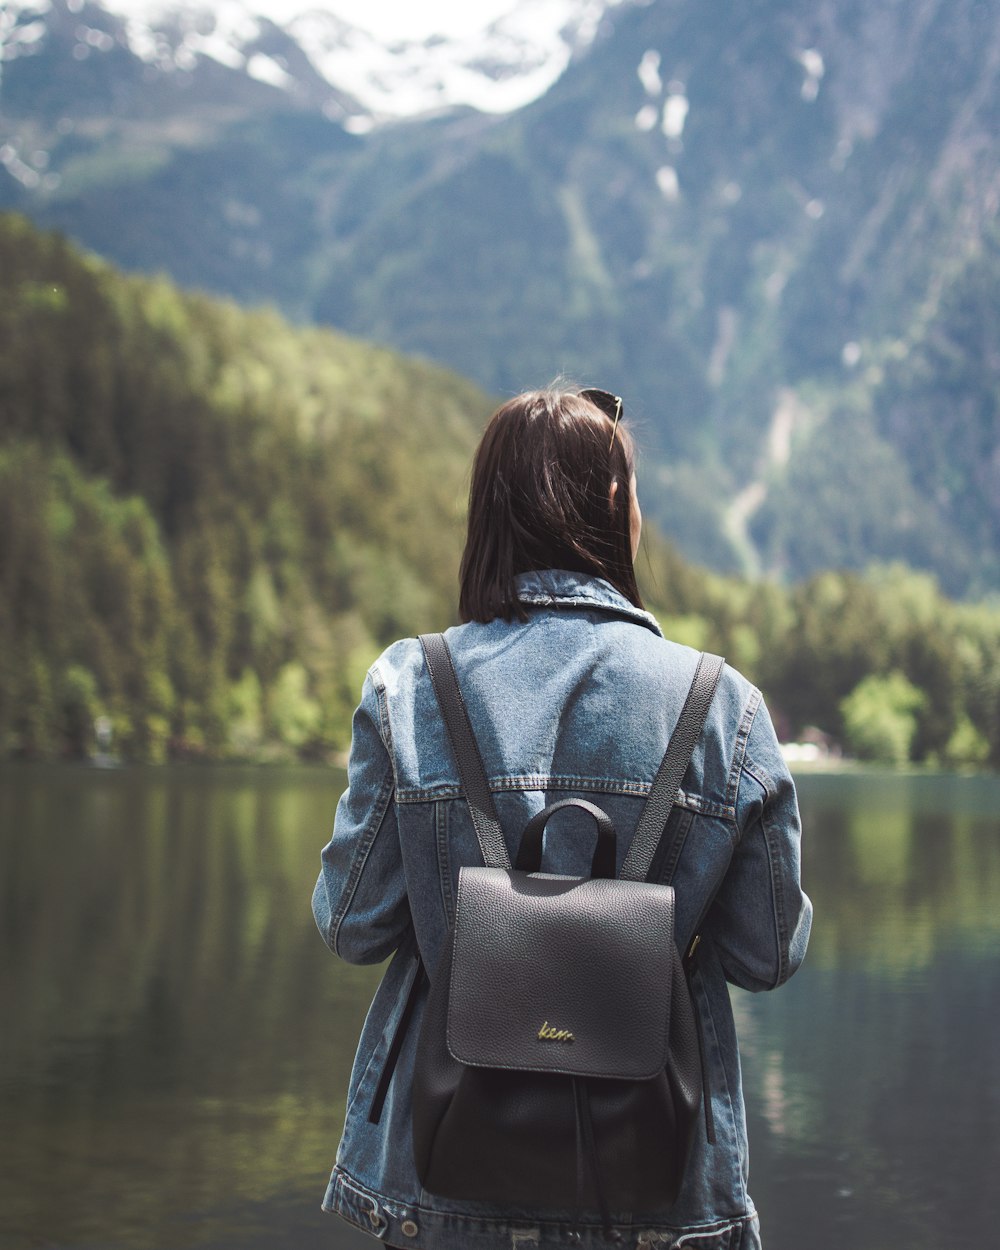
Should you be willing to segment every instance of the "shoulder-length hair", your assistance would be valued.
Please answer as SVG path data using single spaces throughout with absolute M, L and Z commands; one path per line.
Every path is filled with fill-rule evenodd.
M 515 576 L 532 570 L 565 569 L 604 578 L 635 606 L 643 607 L 635 577 L 632 555 L 632 485 L 636 452 L 631 434 L 575 389 L 549 389 L 522 394 L 500 407 L 486 426 L 473 461 L 468 514 L 468 533 L 460 570 L 460 614 L 462 621 L 525 618 L 527 614 L 517 598 Z

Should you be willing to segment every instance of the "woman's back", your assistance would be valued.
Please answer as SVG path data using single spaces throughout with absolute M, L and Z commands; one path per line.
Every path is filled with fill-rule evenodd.
M 356 962 L 379 959 L 400 947 L 367 1020 L 352 1079 L 345 1135 L 325 1205 L 368 1227 L 374 1203 L 399 1244 L 486 1246 L 504 1244 L 523 1225 L 504 1212 L 432 1197 L 421 1189 L 412 1160 L 409 1091 L 419 1019 L 411 1021 L 379 1125 L 368 1122 L 369 1105 L 403 1000 L 416 948 L 432 971 L 453 913 L 459 867 L 481 863 L 479 848 L 419 644 L 412 638 L 393 645 L 373 667 L 355 727 L 350 788 L 342 801 L 315 898 L 317 919 L 333 949 Z M 619 867 L 694 672 L 698 654 L 663 639 L 654 620 L 601 579 L 558 570 L 519 575 L 516 587 L 528 619 L 467 624 L 449 631 L 448 640 L 510 851 L 529 817 L 557 798 L 586 797 L 606 810 L 619 833 Z M 733 1227 L 717 1245 L 755 1245 L 754 1211 L 746 1192 L 746 1143 L 737 1051 L 726 979 L 753 989 L 770 988 L 790 975 L 804 951 L 810 909 L 798 887 L 798 821 L 793 792 L 758 691 L 727 668 L 670 822 L 683 841 L 677 864 L 656 864 L 657 875 L 676 885 L 678 942 L 683 950 L 706 912 L 694 991 L 709 1043 L 706 1056 L 716 1129 L 714 1147 L 700 1130 L 681 1197 L 671 1211 L 636 1214 L 638 1225 L 675 1232 Z M 547 838 L 546 870 L 579 874 L 588 868 L 594 835 L 586 820 Z M 551 1213 L 553 1244 L 565 1244 L 566 1232 L 587 1229 L 573 1213 Z

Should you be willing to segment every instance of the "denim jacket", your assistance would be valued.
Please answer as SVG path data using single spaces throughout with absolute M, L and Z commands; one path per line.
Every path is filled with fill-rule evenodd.
M 420 645 L 411 637 L 389 647 L 368 672 L 354 722 L 347 782 L 313 896 L 315 921 L 331 950 L 352 963 L 375 963 L 393 955 L 367 1016 L 352 1073 L 343 1135 L 323 1205 L 390 1245 L 453 1250 L 497 1250 L 501 1247 L 607 1247 L 599 1217 L 564 1211 L 532 1212 L 443 1199 L 422 1189 L 412 1158 L 410 1087 L 423 1000 L 410 1022 L 378 1125 L 368 1122 L 371 1100 L 404 1003 L 418 948 L 432 975 L 453 912 L 459 867 L 483 862 Z M 800 885 L 800 826 L 795 792 L 759 691 L 727 665 L 672 814 L 668 835 L 679 829 L 683 844 L 674 864 L 653 862 L 659 878 L 675 885 L 677 942 L 683 951 L 700 923 L 701 942 L 692 988 L 703 1027 L 716 1142 L 708 1144 L 702 1120 L 680 1197 L 671 1209 L 617 1214 L 613 1237 L 618 1246 L 751 1250 L 760 1245 L 756 1214 L 747 1190 L 748 1158 L 738 1050 L 727 982 L 755 992 L 780 986 L 803 960 L 812 908 Z M 528 621 L 471 623 L 449 629 L 447 637 L 511 854 L 529 817 L 558 798 L 584 796 L 605 809 L 619 834 L 619 867 L 694 673 L 698 653 L 664 639 L 656 621 L 600 579 L 553 569 L 519 576 L 518 588 Z M 545 871 L 586 876 L 594 837 L 587 823 L 563 827 L 554 819 L 546 832 Z

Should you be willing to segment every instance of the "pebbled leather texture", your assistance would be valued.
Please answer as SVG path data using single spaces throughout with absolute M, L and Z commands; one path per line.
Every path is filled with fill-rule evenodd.
M 636 1080 L 650 1080 L 666 1065 L 671 999 L 671 953 L 674 948 L 674 891 L 666 886 L 599 878 L 583 879 L 482 868 L 461 868 L 458 887 L 448 1017 L 448 1048 L 453 1057 L 466 1065 Z

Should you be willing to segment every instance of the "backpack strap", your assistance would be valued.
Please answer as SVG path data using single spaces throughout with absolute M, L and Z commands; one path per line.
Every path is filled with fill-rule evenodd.
M 511 868 L 511 863 L 481 756 L 455 672 L 449 648 L 443 634 L 419 635 L 436 696 L 456 761 L 484 861 L 487 867 Z M 428 980 L 426 969 L 418 947 L 404 1005 L 396 1026 L 370 1105 L 368 1119 L 373 1125 L 380 1122 L 389 1087 L 416 1004 Z
M 724 665 L 723 658 L 702 652 L 678 721 L 649 793 L 620 873 L 620 878 L 637 881 L 646 880 L 673 808 L 680 785 L 704 726 Z
M 674 806 L 679 788 L 695 747 L 702 733 L 725 663 L 721 657 L 702 652 L 680 715 L 642 811 L 619 878 L 639 881 L 647 879 Z M 714 1124 L 702 1019 L 697 1004 L 693 1002 L 700 1065 L 702 1076 L 702 1093 L 707 1143 L 715 1144 Z M 690 984 L 695 949 L 699 940 L 696 936 L 683 963 L 685 975 Z M 675 846 L 668 847 L 669 862 L 676 862 Z M 674 834 L 674 842 L 684 837 L 680 829 Z
M 486 867 L 511 868 L 511 863 L 481 756 L 455 672 L 449 648 L 442 633 L 419 636 L 433 685 L 454 754 L 484 861 Z

